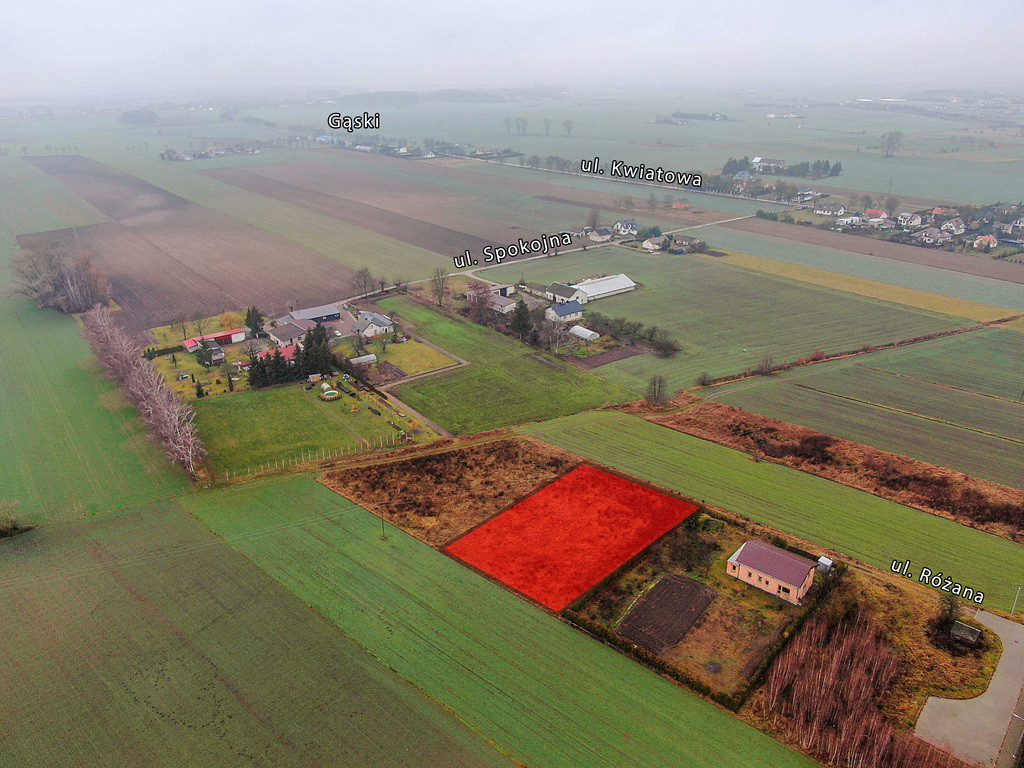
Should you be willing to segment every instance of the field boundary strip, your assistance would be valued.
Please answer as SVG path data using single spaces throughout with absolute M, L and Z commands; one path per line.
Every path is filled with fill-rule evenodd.
M 929 416 L 911 411 L 894 407 L 871 401 L 837 393 L 827 390 L 796 382 L 791 382 L 792 386 L 854 402 L 926 420 L 981 434 L 1014 443 L 1024 445 L 1024 440 L 1014 438 L 947 420 Z
M 1017 405 L 1024 405 L 1023 401 L 992 394 L 933 380 L 863 364 L 864 368 L 880 373 L 929 384 L 936 386 L 967 393 Z

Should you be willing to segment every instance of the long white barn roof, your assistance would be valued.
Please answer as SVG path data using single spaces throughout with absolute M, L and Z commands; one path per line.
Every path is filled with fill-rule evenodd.
M 631 289 L 636 287 L 636 283 L 624 274 L 620 274 L 610 276 L 582 281 L 574 286 L 588 295 L 588 299 L 595 299 L 610 293 Z

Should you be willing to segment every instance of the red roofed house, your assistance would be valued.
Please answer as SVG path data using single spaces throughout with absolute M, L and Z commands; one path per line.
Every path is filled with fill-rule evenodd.
M 752 540 L 744 543 L 729 559 L 726 573 L 776 596 L 786 601 L 796 604 L 806 595 L 813 583 L 814 572 L 817 566 L 816 562 L 760 541 Z
M 933 216 L 958 216 L 959 214 L 958 209 L 954 208 L 936 207 L 931 212 Z
M 887 218 L 888 216 L 887 212 L 881 209 L 867 209 L 865 212 L 865 216 L 868 218 Z
M 199 346 L 201 340 L 214 341 L 222 345 L 236 343 L 245 340 L 247 333 L 246 328 L 240 328 L 227 331 L 222 331 L 203 335 L 187 339 L 182 343 L 189 352 L 194 352 Z
M 977 250 L 982 250 L 986 248 L 993 248 L 998 246 L 999 242 L 996 236 L 989 234 L 987 235 L 981 235 L 974 240 L 973 247 Z
M 278 348 L 286 361 L 291 361 L 294 359 L 299 347 L 298 343 Z M 260 355 L 263 359 L 268 360 L 273 357 L 277 349 L 273 350 L 268 350 L 260 353 Z

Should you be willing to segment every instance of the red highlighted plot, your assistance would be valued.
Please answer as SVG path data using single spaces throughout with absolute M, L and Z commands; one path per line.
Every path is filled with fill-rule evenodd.
M 589 466 L 580 467 L 445 548 L 447 552 L 554 610 L 559 610 L 692 514 L 698 507 Z

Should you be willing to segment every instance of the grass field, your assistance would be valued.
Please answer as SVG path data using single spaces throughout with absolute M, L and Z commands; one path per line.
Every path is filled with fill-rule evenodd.
M 188 498 L 186 507 L 217 534 L 280 581 L 377 658 L 497 746 L 528 765 L 549 768 L 643 768 L 674 765 L 722 768 L 746 768 L 755 763 L 788 768 L 813 764 L 725 712 L 636 664 L 390 525 L 382 542 L 379 519 L 306 477 L 293 477 L 214 491 Z
M 0 503 L 22 522 L 39 523 L 116 509 L 171 495 L 189 487 L 185 475 L 172 468 L 150 439 L 134 410 L 104 377 L 72 318 L 50 311 L 41 311 L 25 297 L 6 295 L 10 273 L 7 265 L 16 248 L 12 234 L 0 225 L 0 333 L 4 341 L 0 380 L 0 465 Z M 4 213 L 13 210 L 5 204 Z
M 633 399 L 634 395 L 627 389 L 569 365 L 533 348 L 459 317 L 443 314 L 408 299 L 397 297 L 379 302 L 386 311 L 399 314 L 399 322 L 440 347 L 470 362 L 468 366 L 395 387 L 394 394 L 431 420 L 456 433 L 469 433 L 532 421 L 538 421 L 596 407 L 606 403 Z
M 374 395 L 361 394 L 358 400 L 346 396 L 334 401 L 323 401 L 318 397 L 319 385 L 308 391 L 299 383 L 271 388 L 237 393 L 195 401 L 197 427 L 209 453 L 209 464 L 216 477 L 222 477 L 224 473 L 241 474 L 266 462 L 285 461 L 291 462 L 300 455 L 340 449 L 357 450 L 370 449 L 375 442 L 397 440 L 398 430 L 386 423 L 389 418 L 406 431 L 411 431 L 410 419 L 401 417 Z M 370 405 L 382 413 L 379 418 L 368 411 Z
M 1019 400 L 1024 384 L 1021 362 L 1024 358 L 1024 338 L 1017 332 L 993 328 L 865 356 L 795 370 L 774 376 L 727 384 L 703 392 L 708 397 L 735 406 L 1011 486 L 1024 488 L 1024 405 Z
M 117 515 L 46 527 L 0 543 L 0 645 L 4 650 L 4 683 L 0 688 L 0 763 L 7 768 L 126 768 L 195 766 L 282 768 L 286 766 L 354 767 L 448 765 L 466 768 L 511 767 L 511 763 L 412 686 L 402 680 L 172 502 L 162 502 Z
M 596 370 L 601 374 L 642 392 L 651 374 L 664 374 L 674 390 L 690 386 L 703 371 L 716 377 L 756 367 L 765 355 L 772 355 L 777 362 L 794 361 L 819 349 L 833 353 L 970 324 L 967 320 L 832 289 L 699 257 L 644 254 L 614 246 L 583 254 L 508 265 L 482 273 L 490 280 L 517 281 L 524 276 L 528 281 L 578 280 L 588 276 L 624 272 L 643 286 L 637 290 L 588 303 L 587 311 L 622 317 L 667 329 L 684 349 L 668 360 L 648 354 L 610 363 Z
M 694 505 L 590 466 L 581 466 L 449 545 L 444 550 L 554 610 L 560 611 L 576 598 L 696 511 Z
M 894 559 L 910 559 L 916 568 L 924 566 L 985 593 L 985 604 L 1009 610 L 1018 585 L 1024 582 L 1024 548 L 1008 541 L 793 469 L 765 461 L 755 462 L 748 455 L 623 414 L 610 412 L 582 414 L 520 429 L 550 443 L 816 543 L 830 547 L 841 553 L 888 571 Z

